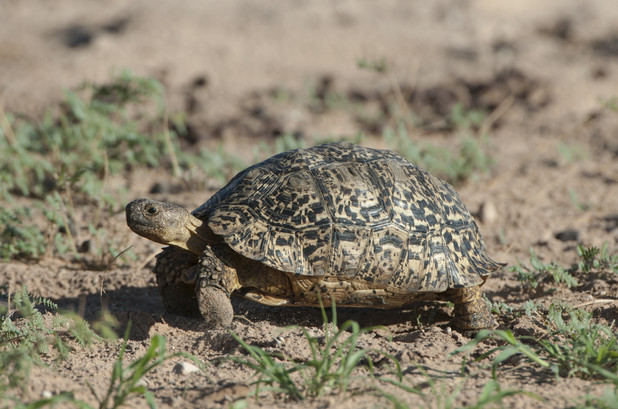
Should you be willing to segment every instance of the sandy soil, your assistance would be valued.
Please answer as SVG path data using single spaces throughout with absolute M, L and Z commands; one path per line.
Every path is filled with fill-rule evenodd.
M 327 105 L 324 94 L 346 96 L 370 112 L 402 96 L 420 120 L 412 132 L 413 143 L 452 144 L 457 135 L 442 121 L 458 101 L 467 109 L 482 108 L 491 114 L 489 150 L 494 162 L 489 171 L 456 186 L 468 208 L 476 215 L 491 257 L 510 264 L 528 260 L 531 247 L 543 261 L 568 266 L 577 262 L 576 245 L 617 247 L 618 241 L 618 113 L 605 109 L 600 101 L 618 97 L 618 9 L 612 0 L 520 2 L 469 1 L 253 2 L 92 1 L 60 0 L 52 2 L 0 0 L 0 106 L 35 118 L 62 97 L 62 90 L 86 81 L 104 81 L 123 68 L 159 79 L 166 86 L 169 109 L 186 112 L 191 133 L 184 146 L 194 150 L 222 143 L 226 149 L 250 162 L 258 142 L 270 143 L 281 134 L 292 133 L 310 142 L 330 135 L 351 137 L 363 131 L 365 145 L 386 147 L 380 136 L 387 123 L 363 120 L 347 105 Z M 248 395 L 251 371 L 233 362 L 213 363 L 220 357 L 244 355 L 225 331 L 201 331 L 198 321 L 165 313 L 151 271 L 157 246 L 130 233 L 120 211 L 104 224 L 124 246 L 133 245 L 138 260 L 118 263 L 106 272 L 88 270 L 82 263 L 48 257 L 35 264 L 12 261 L 0 263 L 0 284 L 27 285 L 30 292 L 56 300 L 64 308 L 85 309 L 86 318 L 95 316 L 102 304 L 98 289 L 105 289 L 105 302 L 122 324 L 132 321 L 127 360 L 143 355 L 153 334 L 166 335 L 170 351 L 186 351 L 211 364 L 203 374 L 178 375 L 171 371 L 176 361 L 169 362 L 146 377 L 147 387 L 154 393 L 159 407 L 225 407 Z M 444 377 L 436 387 L 446 395 L 463 383 L 455 405 L 472 405 L 491 376 L 490 362 L 468 363 L 465 378 L 460 376 L 462 356 L 447 355 L 470 339 L 450 328 L 450 309 L 426 304 L 410 311 L 383 312 L 341 309 L 339 320 L 353 319 L 364 325 L 386 325 L 394 339 L 379 331 L 360 336 L 361 347 L 385 350 L 401 360 L 406 382 L 430 392 L 422 371 Z M 491 277 L 483 288 L 490 300 L 519 308 L 529 299 L 546 305 L 557 300 L 588 309 L 598 321 L 608 324 L 618 317 L 618 277 L 609 275 L 580 277 L 580 286 L 571 289 L 546 283 L 538 292 L 522 286 L 514 272 L 505 269 Z M 323 333 L 319 310 L 270 308 L 236 300 L 233 330 L 251 344 L 303 360 L 311 354 L 300 331 L 284 329 L 289 325 L 302 325 L 317 336 Z M 93 402 L 86 380 L 98 391 L 105 389 L 119 345 L 98 344 L 75 352 L 56 369 L 35 369 L 22 399 L 28 401 L 40 398 L 44 392 L 74 391 L 79 398 Z M 524 360 L 514 360 L 497 373 L 501 385 L 538 394 L 545 402 L 521 394 L 504 400 L 508 408 L 564 408 L 587 393 L 599 396 L 604 386 L 577 378 L 559 379 Z M 332 395 L 293 404 L 280 395 L 266 393 L 250 407 L 390 407 L 388 400 L 363 390 L 367 382 L 362 380 L 352 384 L 353 395 Z M 131 198 L 145 196 L 156 182 L 177 183 L 166 170 L 150 170 L 127 176 Z M 501 327 L 520 335 L 542 336 L 545 326 L 542 321 L 504 314 L 496 316 Z M 194 208 L 216 191 L 214 181 L 211 189 L 149 195 Z M 389 66 L 386 74 L 357 68 L 358 60 L 373 62 L 384 59 Z M 413 407 L 424 403 L 418 396 L 387 388 Z M 79 243 L 91 238 L 86 227 L 77 231 Z M 87 220 L 92 209 L 79 208 L 78 220 Z M 135 399 L 130 405 L 146 408 L 146 401 Z M 558 233 L 567 231 L 575 232 L 569 241 Z M 277 92 L 286 94 L 283 102 L 272 97 Z M 388 365 L 377 367 L 378 373 L 387 373 Z

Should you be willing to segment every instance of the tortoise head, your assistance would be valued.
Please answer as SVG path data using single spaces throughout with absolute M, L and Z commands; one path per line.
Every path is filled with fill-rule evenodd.
M 185 208 L 172 204 L 146 199 L 138 199 L 129 203 L 126 207 L 126 216 L 127 224 L 131 230 L 139 235 L 159 243 L 178 247 L 192 252 L 199 255 L 205 249 L 209 242 L 203 230 L 208 230 L 205 223 L 191 214 Z

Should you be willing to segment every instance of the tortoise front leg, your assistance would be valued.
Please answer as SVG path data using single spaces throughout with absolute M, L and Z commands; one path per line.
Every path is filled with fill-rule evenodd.
M 197 316 L 198 312 L 198 306 L 195 294 L 195 284 L 186 281 L 184 277 L 189 276 L 193 273 L 197 275 L 195 271 L 199 267 L 197 257 L 191 253 L 170 247 L 166 247 L 162 252 L 157 255 L 157 262 L 153 270 L 166 311 L 176 315 L 193 316 Z
M 463 288 L 449 290 L 449 298 L 454 304 L 454 326 L 459 330 L 467 332 L 472 332 L 484 329 L 496 327 L 496 323 L 483 297 L 483 294 L 479 286 Z
M 216 255 L 211 247 L 207 247 L 204 251 L 200 259 L 200 271 L 195 290 L 200 312 L 207 325 L 214 328 L 224 328 L 229 326 L 232 322 L 234 313 L 230 298 L 233 291 L 240 288 L 236 271 L 231 267 L 227 265 Z

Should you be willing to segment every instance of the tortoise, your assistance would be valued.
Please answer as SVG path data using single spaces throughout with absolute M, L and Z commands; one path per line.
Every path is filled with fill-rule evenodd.
M 137 234 L 168 246 L 158 255 L 154 270 L 164 303 L 169 312 L 188 315 L 199 312 L 209 327 L 227 327 L 233 320 L 232 294 L 269 306 L 316 306 L 320 304 L 351 307 L 400 308 L 419 301 L 440 300 L 454 302 L 454 327 L 465 332 L 496 326 L 479 288 L 490 274 L 503 266 L 488 257 L 477 225 L 458 195 L 451 186 L 393 152 L 339 142 L 280 153 L 239 173 L 224 187 L 191 213 L 180 206 L 148 199 L 134 200 L 126 206 L 127 225 Z

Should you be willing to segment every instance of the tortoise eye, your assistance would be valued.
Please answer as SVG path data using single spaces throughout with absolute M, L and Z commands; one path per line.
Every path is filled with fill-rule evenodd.
M 158 208 L 157 208 L 153 206 L 149 206 L 146 210 L 146 213 L 150 215 L 156 215 L 158 212 Z

